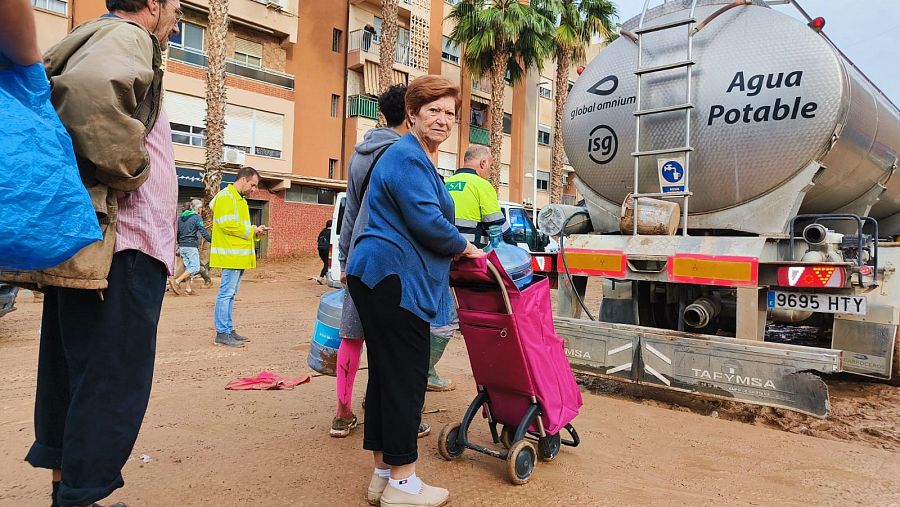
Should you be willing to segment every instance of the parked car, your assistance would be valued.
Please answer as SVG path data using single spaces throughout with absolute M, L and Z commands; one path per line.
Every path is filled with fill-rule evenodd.
M 15 304 L 16 298 L 18 291 L 18 287 L 13 286 L 2 283 L 0 283 L 0 317 L 15 310 L 16 309 Z

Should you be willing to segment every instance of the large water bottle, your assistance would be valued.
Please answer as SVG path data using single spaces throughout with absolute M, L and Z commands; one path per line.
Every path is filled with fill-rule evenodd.
M 490 237 L 490 243 L 484 248 L 484 252 L 495 251 L 505 271 L 509 274 L 513 281 L 520 290 L 530 284 L 533 278 L 533 270 L 531 262 L 531 255 L 524 250 L 518 247 L 504 242 L 502 236 L 502 231 L 501 227 L 497 225 L 489 226 L 488 232 Z

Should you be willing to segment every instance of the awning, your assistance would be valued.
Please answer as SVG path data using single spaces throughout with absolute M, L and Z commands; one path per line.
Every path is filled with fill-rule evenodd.
M 379 85 L 380 65 L 372 61 L 366 61 L 364 68 L 364 89 L 366 95 L 379 96 Z M 408 74 L 394 69 L 392 71 L 393 84 L 397 84 L 408 85 Z
M 487 99 L 473 93 L 472 92 L 471 97 L 471 98 L 473 102 L 486 105 L 490 105 L 490 99 Z

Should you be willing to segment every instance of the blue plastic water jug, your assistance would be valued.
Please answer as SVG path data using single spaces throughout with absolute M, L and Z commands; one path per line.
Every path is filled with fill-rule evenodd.
M 504 242 L 502 236 L 502 230 L 500 226 L 495 225 L 489 227 L 490 243 L 484 248 L 484 252 L 495 251 L 505 271 L 509 274 L 513 281 L 520 290 L 530 284 L 533 278 L 533 269 L 531 263 L 531 255 L 527 252 L 517 246 L 509 244 Z
M 312 369 L 325 375 L 336 376 L 336 369 L 337 353 L 341 340 L 339 333 L 344 295 L 344 289 L 327 292 L 321 297 L 314 330 L 307 362 Z

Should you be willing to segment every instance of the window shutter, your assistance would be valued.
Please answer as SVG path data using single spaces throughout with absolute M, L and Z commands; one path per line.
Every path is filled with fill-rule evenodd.
M 200 127 L 205 126 L 206 104 L 206 99 L 173 92 L 168 92 L 164 95 L 166 109 L 170 122 Z
M 235 51 L 252 56 L 262 58 L 263 52 L 262 44 L 252 41 L 240 38 L 235 38 Z
M 226 107 L 226 117 L 225 144 L 236 146 L 253 147 L 254 133 L 253 110 L 248 108 L 227 104 Z
M 256 123 L 255 146 L 267 148 L 279 151 L 283 149 L 283 129 L 284 115 L 261 111 L 256 111 Z

